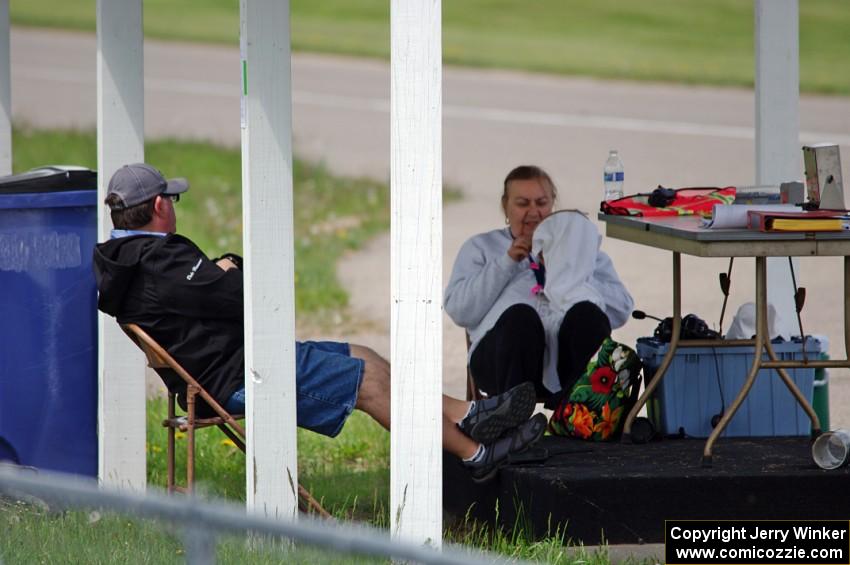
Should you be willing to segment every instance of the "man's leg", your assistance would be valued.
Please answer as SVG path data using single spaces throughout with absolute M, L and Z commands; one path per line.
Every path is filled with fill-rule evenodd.
M 492 468 L 497 467 L 500 461 L 512 451 L 525 448 L 538 437 L 536 431 L 522 433 L 519 440 L 510 439 L 528 424 L 536 403 L 536 395 L 534 387 L 530 382 L 526 382 L 500 395 L 469 403 L 443 395 L 443 439 L 444 449 L 467 461 L 477 454 L 482 443 L 491 454 L 485 464 Z M 499 443 L 506 444 L 499 447 Z
M 350 344 L 351 355 L 364 360 L 364 372 L 356 404 L 357 408 L 367 413 L 386 429 L 390 429 L 390 405 L 391 383 L 389 362 L 368 347 Z M 469 458 L 478 448 L 478 444 L 459 430 L 456 424 L 462 420 L 469 410 L 469 403 L 443 395 L 443 441 L 445 449 L 462 458 Z
M 391 387 L 389 362 L 368 347 L 350 344 L 351 356 L 364 360 L 364 372 L 356 404 L 357 408 L 367 413 L 386 429 L 390 429 L 390 397 Z M 458 425 L 470 412 L 471 403 L 443 395 L 443 449 L 463 459 L 467 459 L 476 453 L 480 444 L 461 431 Z M 517 408 L 522 414 L 519 424 L 530 416 L 530 410 L 524 405 Z M 490 419 L 495 420 L 505 416 L 493 409 Z M 483 402 L 497 404 L 497 399 L 491 399 Z
M 363 375 L 360 386 L 355 407 L 368 414 L 386 429 L 390 430 L 390 420 L 391 416 L 390 405 L 391 382 L 390 377 L 390 364 L 373 350 L 364 346 L 350 344 L 351 357 L 361 358 L 364 362 Z

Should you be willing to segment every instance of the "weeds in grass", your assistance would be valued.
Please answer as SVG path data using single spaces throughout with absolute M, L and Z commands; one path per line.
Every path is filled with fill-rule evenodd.
M 591 551 L 567 538 L 560 526 L 553 527 L 550 522 L 547 532 L 534 534 L 529 520 L 524 517 L 524 510 L 519 507 L 512 528 L 501 528 L 482 523 L 472 518 L 470 509 L 464 519 L 453 525 L 445 531 L 445 540 L 457 544 L 486 550 L 505 556 L 509 561 L 516 559 L 558 565 L 575 564 L 602 565 L 610 562 L 607 545 L 603 545 Z M 499 523 L 500 511 L 497 504 L 495 522 Z
M 0 561 L 7 563 L 184 563 L 184 544 L 179 529 L 156 521 L 132 519 L 107 513 L 84 511 L 64 511 L 35 503 L 0 499 L 0 526 L 5 532 L 0 538 Z M 388 524 L 387 503 L 389 492 L 389 434 L 364 413 L 356 412 L 337 438 L 331 439 L 298 429 L 300 482 L 313 493 L 337 519 L 365 522 L 384 528 Z M 245 502 L 245 456 L 215 428 L 205 428 L 196 433 L 196 495 L 202 498 Z M 291 551 L 246 548 L 243 536 L 229 536 L 219 541 L 218 560 L 225 563 L 364 563 L 383 561 L 368 558 L 344 556 L 306 547 Z M 147 449 L 148 483 L 157 489 L 166 486 L 166 430 L 160 425 L 167 411 L 165 398 L 154 398 L 147 402 Z M 186 434 L 179 434 L 176 440 L 177 477 L 185 482 Z
M 26 503 L 0 503 L 0 525 L 5 533 L 0 538 L 0 561 L 10 564 L 38 563 L 62 565 L 69 564 L 129 564 L 181 564 L 186 562 L 186 549 L 183 537 L 183 524 L 132 518 L 122 515 L 94 510 L 79 511 L 45 510 Z M 340 564 L 355 563 L 384 563 L 384 559 L 345 555 L 308 546 L 273 543 L 248 543 L 245 535 L 227 534 L 218 538 L 216 549 L 217 559 L 220 563 L 270 564 L 287 563 L 307 564 L 322 563 Z
M 4 528 L 4 535 L 0 537 L 0 559 L 7 563 L 183 563 L 185 549 L 180 529 L 167 524 L 87 511 L 65 512 L 31 503 L 4 503 L 0 498 L 0 528 Z M 333 516 L 341 520 L 365 522 L 385 530 L 389 525 L 389 435 L 365 414 L 355 412 L 339 437 L 333 440 L 299 429 L 299 480 L 318 497 Z M 443 538 L 448 542 L 501 554 L 508 562 L 519 559 L 556 564 L 604 564 L 610 562 L 606 545 L 591 551 L 568 540 L 560 526 L 549 525 L 547 532 L 533 532 L 524 510 L 520 506 L 510 528 L 496 528 L 473 520 L 471 510 L 462 521 L 447 528 Z M 196 439 L 196 474 L 199 496 L 243 502 L 245 489 L 244 456 L 214 428 L 199 430 Z M 223 537 L 218 544 L 218 560 L 224 563 L 344 563 L 377 562 L 366 558 L 352 558 L 302 547 L 293 552 L 267 547 L 258 549 L 246 546 L 244 535 Z M 148 405 L 148 482 L 155 487 L 165 487 L 165 431 L 159 424 L 166 412 L 165 399 L 151 399 Z M 186 437 L 177 440 L 178 471 L 184 470 Z
M 298 429 L 299 482 L 315 496 L 331 514 L 343 519 L 363 521 L 378 526 L 388 524 L 387 505 L 389 486 L 389 434 L 368 416 L 361 412 L 354 412 L 340 434 L 332 439 L 302 429 Z M 244 501 L 245 485 L 245 456 L 214 427 L 197 431 L 195 440 L 196 462 L 195 478 L 196 489 L 201 496 L 223 498 L 240 502 Z M 148 483 L 163 488 L 166 484 L 166 431 L 160 424 L 167 412 L 165 398 L 156 398 L 148 400 L 147 427 Z M 176 453 L 177 479 L 185 483 L 186 439 L 178 436 L 176 440 Z

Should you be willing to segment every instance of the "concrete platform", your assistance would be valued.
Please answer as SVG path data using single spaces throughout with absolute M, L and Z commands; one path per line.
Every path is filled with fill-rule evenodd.
M 546 461 L 517 462 L 503 468 L 499 476 L 487 484 L 474 484 L 457 458 L 444 454 L 444 505 L 447 523 L 469 517 L 512 530 L 516 524 L 524 524 L 536 539 L 564 531 L 568 539 L 588 545 L 662 543 L 665 519 L 846 519 L 846 509 L 850 507 L 850 467 L 826 472 L 816 467 L 811 459 L 809 438 L 723 438 L 715 444 L 712 468 L 702 468 L 701 460 L 704 439 L 666 439 L 642 445 L 614 443 L 595 443 L 546 436 L 537 446 L 537 456 L 549 452 Z

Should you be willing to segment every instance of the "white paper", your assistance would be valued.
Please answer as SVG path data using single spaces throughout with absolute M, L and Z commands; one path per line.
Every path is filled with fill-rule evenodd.
M 746 228 L 748 224 L 748 211 L 785 212 L 798 212 L 802 209 L 792 204 L 760 205 L 741 205 L 715 204 L 713 208 L 712 217 L 703 219 L 700 227 L 712 229 Z

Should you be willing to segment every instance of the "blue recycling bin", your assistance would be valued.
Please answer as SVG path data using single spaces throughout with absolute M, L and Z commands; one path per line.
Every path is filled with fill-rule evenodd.
M 44 168 L 20 175 L 0 177 L 0 458 L 39 468 L 92 476 L 97 475 L 97 344 L 96 289 L 92 266 L 92 255 L 97 235 L 97 208 L 96 173 L 87 169 L 71 168 Z

